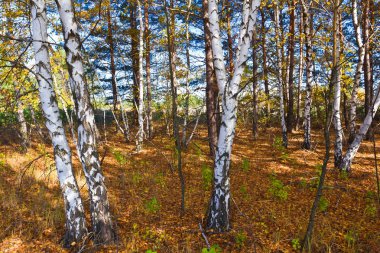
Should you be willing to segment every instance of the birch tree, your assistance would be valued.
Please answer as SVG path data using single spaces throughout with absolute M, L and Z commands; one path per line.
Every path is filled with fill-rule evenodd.
M 311 115 L 312 93 L 312 78 L 313 80 L 312 73 L 313 69 L 312 58 L 312 36 L 313 18 L 310 12 L 310 3 L 302 2 L 302 7 L 304 22 L 305 44 L 306 55 L 305 59 L 306 71 L 306 92 L 305 96 L 304 119 L 304 135 L 303 148 L 309 150 L 311 147 Z
M 356 129 L 356 111 L 358 95 L 357 95 L 363 70 L 364 54 L 364 48 L 362 36 L 361 26 L 359 22 L 357 0 L 352 1 L 353 6 L 352 11 L 352 15 L 355 33 L 358 49 L 358 60 L 355 73 L 353 86 L 351 94 L 350 102 L 349 119 L 349 142 L 353 141 L 355 137 Z
M 376 92 L 376 94 L 372 102 L 371 110 L 367 113 L 365 118 L 358 131 L 356 134 L 354 139 L 347 150 L 347 151 L 340 164 L 339 168 L 342 170 L 346 171 L 350 171 L 352 162 L 360 146 L 362 141 L 365 137 L 372 123 L 373 119 L 375 116 L 380 104 L 380 89 L 378 88 Z
M 281 53 L 280 30 L 280 19 L 278 2 L 276 1 L 274 8 L 275 30 L 276 52 L 278 68 L 277 72 L 278 90 L 280 101 L 280 115 L 281 123 L 282 135 L 283 147 L 287 147 L 288 143 L 287 132 L 287 127 L 285 119 L 284 95 L 283 88 L 283 75 L 282 70 L 283 66 Z
M 142 73 L 143 69 L 144 35 L 144 26 L 143 22 L 142 9 L 140 1 L 139 0 L 137 1 L 138 9 L 138 16 L 140 28 L 139 29 L 139 69 L 138 76 L 139 74 L 138 83 L 138 97 L 139 101 L 137 107 L 138 105 L 138 130 L 136 144 L 136 150 L 137 152 L 141 151 L 144 134 L 144 119 L 143 115 L 144 111 L 144 102 L 143 100 L 144 96 L 143 75 Z
M 221 122 L 214 164 L 214 185 L 209 206 L 207 220 L 207 228 L 220 232 L 231 229 L 229 220 L 230 188 L 229 170 L 232 147 L 234 137 L 237 118 L 237 108 L 238 104 L 237 97 L 239 89 L 239 85 L 244 71 L 244 67 L 248 57 L 248 51 L 250 47 L 257 13 L 257 9 L 260 4 L 260 0 L 255 0 L 251 1 L 247 0 L 243 1 L 242 20 L 233 74 L 230 81 L 227 76 L 227 72 L 224 60 L 224 54 L 220 34 L 220 29 L 217 0 L 210 0 L 208 7 L 209 18 L 213 58 L 217 82 L 221 98 L 222 108 Z
M 341 91 L 341 74 L 340 51 L 340 47 L 343 45 L 340 45 L 339 33 L 340 19 L 340 13 L 339 8 L 340 4 L 340 0 L 334 0 L 333 21 L 333 46 L 332 57 L 333 59 L 331 73 L 331 81 L 334 85 L 334 93 L 333 116 L 333 120 L 335 133 L 334 156 L 334 163 L 335 167 L 338 167 L 342 159 L 342 151 L 343 131 L 341 123 L 340 113 Z
M 115 238 L 108 199 L 107 192 L 104 181 L 105 180 L 101 169 L 96 144 L 96 128 L 93 109 L 90 100 L 87 83 L 85 78 L 80 38 L 78 32 L 78 26 L 75 19 L 73 4 L 71 0 L 56 0 L 63 30 L 64 46 L 66 53 L 66 60 L 68 67 L 70 84 L 73 94 L 78 125 L 78 149 L 80 153 L 80 158 L 86 179 L 87 185 L 89 190 L 91 217 L 94 233 L 94 239 L 96 243 L 109 243 L 113 242 Z
M 71 158 L 71 152 L 66 137 L 63 124 L 60 115 L 55 93 L 53 87 L 53 83 L 47 39 L 47 23 L 45 0 L 31 0 L 32 28 L 33 45 L 35 56 L 35 62 L 41 106 L 45 119 L 45 123 L 52 141 L 54 152 L 54 157 L 60 185 L 64 201 L 66 224 L 66 232 L 64 238 L 64 246 L 70 246 L 72 242 L 77 242 L 82 240 L 87 233 L 86 224 L 82 200 L 79 193 L 79 189 L 73 173 Z

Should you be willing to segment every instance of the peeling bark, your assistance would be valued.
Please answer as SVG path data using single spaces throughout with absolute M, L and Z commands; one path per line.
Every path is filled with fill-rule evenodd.
M 47 41 L 47 22 L 45 0 L 32 0 L 32 27 L 33 45 L 35 56 L 37 78 L 41 104 L 45 119 L 45 123 L 50 135 L 54 149 L 54 157 L 60 185 L 64 201 L 66 222 L 66 232 L 63 240 L 66 247 L 70 247 L 72 242 L 80 242 L 87 234 L 86 225 L 82 200 L 80 196 L 78 186 L 73 174 L 71 156 L 71 152 L 66 138 L 63 124 L 59 114 L 59 110 L 53 86 L 48 45 L 45 41 Z
M 75 18 L 73 4 L 71 0 L 56 0 L 63 29 L 64 45 L 66 53 L 66 60 L 69 72 L 70 79 L 70 83 L 73 94 L 78 125 L 78 149 L 80 152 L 80 158 L 86 179 L 87 185 L 89 190 L 91 217 L 94 234 L 94 239 L 96 243 L 113 243 L 115 239 L 115 234 L 112 223 L 109 204 L 107 194 L 107 188 L 105 187 L 104 178 L 100 165 L 96 144 L 96 132 L 94 114 L 90 101 L 87 83 L 85 77 L 81 47 L 80 38 L 77 30 L 78 28 Z
M 248 51 L 251 43 L 254 27 L 256 21 L 257 9 L 260 4 L 260 0 L 251 1 L 247 0 L 243 1 L 242 22 L 240 30 L 238 47 L 236 53 L 236 62 L 235 60 L 233 75 L 229 82 L 226 68 L 223 55 L 224 55 L 220 35 L 220 31 L 218 9 L 216 0 L 209 0 L 208 9 L 213 57 L 216 77 L 220 95 L 222 99 L 222 114 L 215 160 L 214 163 L 214 184 L 207 216 L 207 228 L 219 232 L 230 230 L 229 210 L 230 198 L 230 182 L 229 175 L 230 159 L 237 118 L 237 94 L 239 90 L 239 86 L 248 56 Z

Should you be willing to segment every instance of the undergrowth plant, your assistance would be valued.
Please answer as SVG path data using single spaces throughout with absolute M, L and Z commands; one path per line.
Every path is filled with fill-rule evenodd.
M 210 189 L 212 185 L 213 175 L 213 170 L 208 166 L 204 164 L 203 164 L 201 169 L 202 177 L 203 186 L 205 190 L 209 190 Z
M 215 244 L 211 246 L 210 249 L 206 248 L 202 248 L 202 253 L 221 253 L 222 251 L 218 244 Z
M 242 168 L 243 172 L 249 172 L 250 170 L 250 161 L 246 158 L 245 157 L 242 161 Z
M 288 196 L 289 187 L 288 186 L 284 186 L 283 182 L 281 180 L 277 179 L 275 174 L 272 174 L 270 177 L 270 181 L 271 185 L 269 189 L 268 188 L 268 193 L 272 196 L 282 201 L 283 201 L 287 200 Z
M 235 236 L 235 241 L 236 245 L 238 248 L 242 248 L 244 246 L 247 239 L 247 234 L 243 231 L 239 231 Z
M 160 209 L 160 205 L 156 197 L 153 197 L 153 198 L 145 203 L 145 208 L 147 212 L 152 213 L 157 213 Z

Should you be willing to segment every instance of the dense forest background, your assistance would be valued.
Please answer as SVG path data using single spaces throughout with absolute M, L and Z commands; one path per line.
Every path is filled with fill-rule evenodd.
M 133 0 L 127 1 L 45 0 L 15 1 L 1 0 L 0 21 L 0 181 L 0 252 L 292 252 L 380 252 L 380 184 L 377 159 L 380 94 L 380 2 L 376 0 L 275 0 L 271 1 L 249 0 L 237 1 L 217 0 Z

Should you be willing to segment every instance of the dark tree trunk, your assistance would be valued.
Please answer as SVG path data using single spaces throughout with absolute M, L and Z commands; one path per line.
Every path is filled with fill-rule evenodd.
M 132 62 L 133 84 L 133 89 L 132 87 L 133 95 L 133 122 L 137 122 L 138 113 L 137 110 L 139 103 L 139 88 L 138 88 L 140 80 L 139 69 L 139 31 L 137 28 L 137 14 L 136 16 L 137 11 L 136 4 L 132 2 L 130 4 L 130 14 L 131 36 L 131 54 Z
M 220 122 L 219 115 L 219 109 L 218 94 L 219 92 L 215 77 L 213 59 L 211 45 L 211 37 L 209 29 L 208 10 L 208 0 L 203 0 L 203 11 L 205 42 L 205 48 L 206 70 L 206 108 L 208 131 L 208 139 L 210 151 L 210 154 L 214 159 L 215 155 L 215 149 L 217 145 L 218 137 L 218 122 Z
M 118 105 L 117 83 L 116 82 L 116 72 L 114 56 L 114 50 L 113 31 L 111 15 L 111 9 L 110 2 L 108 2 L 107 10 L 106 12 L 108 29 L 107 34 L 107 42 L 109 46 L 110 54 L 110 61 L 111 79 L 113 98 L 113 110 L 116 111 L 118 110 L 117 103 Z
M 178 105 L 177 96 L 178 82 L 176 78 L 176 64 L 175 41 L 175 17 L 174 13 L 168 10 L 168 7 L 165 2 L 166 25 L 168 53 L 169 53 L 169 62 L 170 82 L 171 86 L 172 108 L 173 134 L 175 139 L 175 143 L 177 155 L 177 168 L 179 176 L 181 187 L 181 215 L 184 215 L 185 209 L 185 183 L 184 176 L 182 170 L 182 152 L 181 141 L 179 131 L 179 122 L 178 111 L 177 109 Z M 174 9 L 174 0 L 170 0 L 170 9 Z
M 256 53 L 257 45 L 257 34 L 255 29 L 252 37 L 253 51 L 252 56 L 253 66 L 253 70 L 252 74 L 253 76 L 252 97 L 252 112 L 253 110 L 252 117 L 252 130 L 253 138 L 257 140 L 258 134 L 258 97 L 258 82 L 257 73 L 258 67 Z

